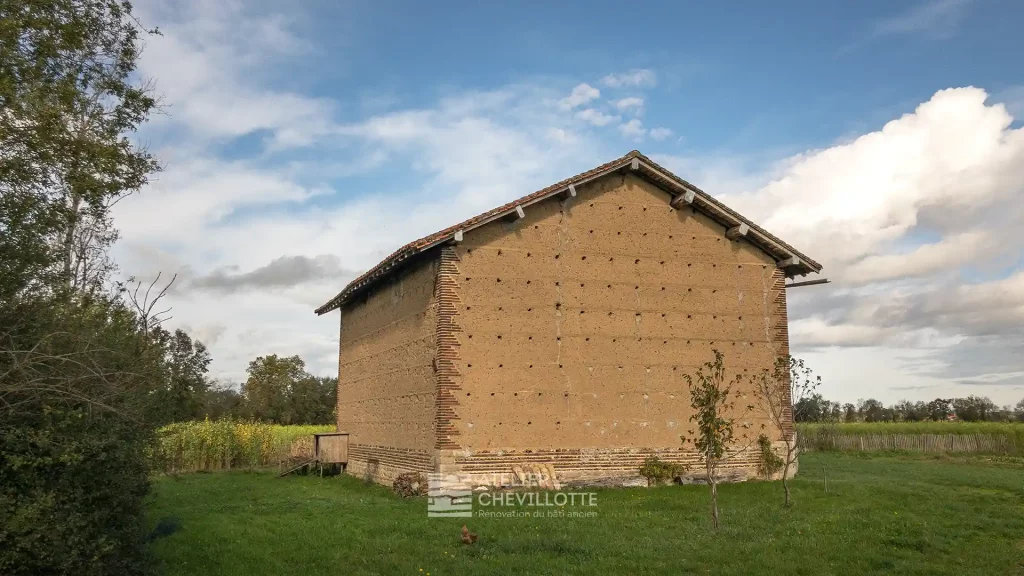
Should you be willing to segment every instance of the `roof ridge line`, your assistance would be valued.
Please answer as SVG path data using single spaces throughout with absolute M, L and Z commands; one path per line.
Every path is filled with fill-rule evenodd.
M 787 258 L 790 266 L 801 266 L 809 272 L 819 272 L 822 266 L 772 234 L 723 204 L 711 195 L 659 165 L 638 150 L 633 150 L 623 156 L 529 194 L 404 245 L 349 283 L 333 298 L 315 310 L 316 314 L 321 315 L 337 308 L 358 290 L 385 276 L 391 270 L 409 258 L 463 233 L 503 217 L 512 212 L 560 193 L 575 192 L 574 187 L 630 166 L 639 176 L 649 171 L 647 176 L 663 189 L 661 182 L 683 188 L 683 192 L 676 194 L 669 190 L 664 190 L 677 197 L 693 194 L 685 203 L 704 210 L 718 212 L 716 220 L 727 219 L 730 226 L 745 225 L 779 253 L 782 258 L 771 255 L 781 263 Z M 697 197 L 703 206 L 696 206 Z M 765 247 L 757 246 L 767 252 Z

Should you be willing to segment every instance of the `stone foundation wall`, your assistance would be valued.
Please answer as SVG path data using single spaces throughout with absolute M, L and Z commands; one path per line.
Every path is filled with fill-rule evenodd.
M 349 461 L 344 471 L 351 475 L 386 485 L 390 485 L 398 475 L 408 472 L 417 472 L 428 473 L 434 471 L 435 457 L 432 450 L 396 448 L 392 447 L 357 444 L 349 444 Z
M 705 482 L 705 471 L 697 453 L 681 448 L 650 449 L 646 448 L 510 450 L 473 452 L 466 450 L 441 450 L 438 455 L 438 471 L 448 474 L 468 474 L 473 484 L 494 486 L 514 476 L 513 469 L 520 468 L 528 470 L 536 466 L 551 465 L 559 484 L 575 486 L 646 486 L 646 481 L 638 472 L 645 459 L 654 456 L 664 461 L 687 466 L 684 482 Z M 759 472 L 759 458 L 756 447 L 752 447 L 731 456 L 721 465 L 719 473 L 722 482 L 763 479 Z M 785 455 L 784 442 L 775 442 L 774 446 L 780 455 Z M 790 478 L 796 474 L 797 463 L 790 468 Z M 770 479 L 781 479 L 781 470 Z

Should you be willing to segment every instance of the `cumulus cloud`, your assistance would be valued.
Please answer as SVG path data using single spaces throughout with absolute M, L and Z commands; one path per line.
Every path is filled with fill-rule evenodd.
M 657 82 L 657 78 L 654 71 L 647 69 L 635 69 L 628 72 L 616 74 L 609 74 L 603 77 L 601 81 L 602 84 L 611 88 L 655 86 Z
M 636 119 L 632 119 L 627 122 L 620 124 L 619 129 L 623 136 L 637 140 L 641 140 L 647 131 L 640 120 Z
M 976 88 L 941 90 L 916 110 L 886 124 L 882 129 L 825 150 L 813 151 L 786 160 L 780 175 L 755 192 L 728 196 L 728 201 L 756 216 L 767 227 L 799 246 L 814 246 L 816 256 L 829 264 L 832 270 L 842 269 L 861 258 L 889 251 L 917 225 L 925 208 L 960 211 L 964 215 L 1009 198 L 1021 189 L 1024 166 L 1024 131 L 1011 129 L 1012 118 L 1002 105 L 985 105 L 986 92 Z M 968 217 L 952 224 L 961 231 L 978 223 Z
M 241 379 L 247 362 L 261 353 L 302 354 L 313 371 L 326 374 L 337 370 L 337 323 L 314 315 L 312 310 L 334 296 L 354 275 L 369 268 L 402 244 L 585 169 L 596 159 L 622 154 L 622 149 L 604 149 L 598 139 L 581 137 L 579 130 L 604 122 L 596 115 L 576 118 L 575 110 L 599 98 L 600 90 L 580 83 L 569 97 L 546 84 L 513 84 L 492 89 L 455 91 L 419 107 L 375 109 L 342 121 L 334 116 L 335 104 L 282 90 L 258 63 L 284 65 L 309 54 L 291 18 L 257 12 L 262 6 L 196 3 L 145 5 L 147 20 L 158 23 L 166 35 L 150 40 L 145 74 L 157 77 L 171 114 L 148 128 L 153 150 L 165 162 L 165 170 L 141 192 L 115 206 L 115 218 L 123 234 L 114 254 L 124 274 L 142 278 L 179 273 L 179 279 L 168 298 L 174 316 L 168 327 L 184 327 L 210 341 L 215 377 Z M 220 146 L 248 135 L 252 153 L 224 155 Z M 274 42 L 250 42 L 257 29 L 275 37 Z M 288 149 L 317 143 L 296 155 Z
M 657 127 L 650 130 L 649 134 L 651 138 L 657 141 L 663 140 L 669 137 L 673 134 L 672 130 L 662 127 Z
M 314 137 L 330 130 L 334 104 L 328 99 L 311 97 L 273 86 L 263 74 L 267 64 L 281 58 L 304 54 L 311 47 L 291 28 L 292 22 L 280 15 L 256 12 L 241 4 L 226 2 L 143 2 L 136 6 L 137 13 L 144 22 L 159 22 L 161 35 L 148 38 L 140 62 L 140 74 L 157 79 L 157 88 L 167 106 L 168 116 L 155 118 L 147 130 L 173 129 L 184 125 L 195 139 L 227 139 L 265 130 L 275 145 L 283 148 L 306 145 L 314 141 Z
M 947 387 L 955 383 L 1019 382 L 1019 347 L 1000 345 L 1024 343 L 1024 277 L 1020 247 L 1024 242 L 1024 210 L 1016 200 L 1024 189 L 1024 129 L 1016 128 L 1005 105 L 988 100 L 985 91 L 972 87 L 941 90 L 913 111 L 853 140 L 786 158 L 758 174 L 748 174 L 734 164 L 720 165 L 713 185 L 706 183 L 705 161 L 689 158 L 663 158 L 665 165 L 710 190 L 727 190 L 719 198 L 821 262 L 832 285 L 790 290 L 790 337 L 795 350 L 806 356 L 813 350 L 829 350 L 817 356 L 826 363 L 850 356 L 843 349 L 862 348 L 881 358 L 887 350 L 916 351 L 932 365 L 914 377 L 928 379 L 946 393 L 962 393 Z M 832 373 L 841 382 L 852 371 L 862 381 L 865 368 L 849 361 Z M 911 365 L 902 357 L 891 358 L 905 379 Z M 1000 386 L 988 391 L 997 398 L 1011 387 Z
M 592 108 L 588 108 L 576 113 L 576 117 L 598 127 L 604 126 L 619 121 L 620 117 L 615 115 L 609 115 Z
M 996 102 L 1001 102 L 1006 106 L 1009 113 L 1018 121 L 1024 119 L 1024 86 L 1018 85 L 1004 89 L 993 95 L 992 99 Z
M 395 104 L 338 119 L 338 103 L 293 92 L 266 76 L 259 64 L 305 57 L 310 49 L 291 16 L 255 13 L 250 5 L 194 3 L 145 6 L 166 34 L 150 41 L 144 73 L 162 80 L 171 115 L 152 126 L 153 148 L 168 167 L 153 184 L 114 208 L 124 235 L 116 256 L 126 275 L 188 272 L 170 298 L 175 317 L 171 324 L 210 340 L 217 377 L 239 378 L 253 356 L 270 353 L 301 354 L 315 372 L 330 373 L 337 367 L 337 323 L 311 313 L 349 281 L 402 244 L 622 154 L 620 135 L 662 141 L 673 134 L 667 126 L 648 129 L 636 117 L 624 123 L 614 112 L 630 116 L 641 107 L 637 95 L 597 104 L 602 91 L 575 78 L 563 87 L 523 82 L 485 90 L 450 91 L 441 99 L 402 108 Z M 1019 247 L 1024 244 L 1024 207 L 1017 201 L 1024 182 L 1024 136 L 1012 121 L 1014 95 L 1008 91 L 988 101 L 980 88 L 942 90 L 911 112 L 857 138 L 783 159 L 762 170 L 750 170 L 743 158 L 719 156 L 656 159 L 822 262 L 832 285 L 790 291 L 791 340 L 796 351 L 811 361 L 835 365 L 836 397 L 883 395 L 888 386 L 917 387 L 948 395 L 959 384 L 994 396 L 1020 383 L 1024 290 Z M 636 70 L 601 78 L 601 88 L 635 90 L 657 83 L 653 71 Z M 220 155 L 217 144 L 259 134 L 258 151 L 240 158 Z M 254 44 L 248 38 L 262 34 L 273 40 Z M 305 146 L 300 157 L 285 152 Z
M 643 98 L 637 97 L 626 97 L 615 101 L 613 105 L 620 110 L 639 110 L 644 106 L 644 102 Z
M 992 250 L 998 248 L 998 239 L 986 230 L 960 233 L 930 244 L 924 244 L 905 254 L 891 254 L 871 255 L 852 264 L 842 272 L 842 279 L 849 284 L 861 284 L 891 279 L 928 275 L 971 262 L 979 254 L 990 254 Z
M 600 97 L 600 91 L 586 83 L 582 83 L 574 87 L 570 95 L 562 99 L 559 103 L 562 109 L 566 110 L 570 110 L 594 100 Z

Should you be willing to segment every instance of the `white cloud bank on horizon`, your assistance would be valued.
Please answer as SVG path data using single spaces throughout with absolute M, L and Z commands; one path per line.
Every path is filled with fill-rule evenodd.
M 281 91 L 233 63 L 281 60 L 307 48 L 278 16 L 251 16 L 236 7 L 208 8 L 198 3 L 174 12 L 154 10 L 165 36 L 152 39 L 144 57 L 144 72 L 157 78 L 173 113 L 151 127 L 156 152 L 168 167 L 150 187 L 116 206 L 116 220 L 124 236 L 115 254 L 125 274 L 179 273 L 171 325 L 186 328 L 211 345 L 215 375 L 238 381 L 252 357 L 271 353 L 303 355 L 313 370 L 328 374 L 336 368 L 337 316 L 317 318 L 311 310 L 335 294 L 348 280 L 406 242 L 625 153 L 644 134 L 656 140 L 672 135 L 667 128 L 648 130 L 636 119 L 615 127 L 596 106 L 601 91 L 578 79 L 559 88 L 528 84 L 450 95 L 426 107 L 399 109 L 353 120 L 338 119 L 336 102 Z M 981 88 L 958 88 L 938 92 L 914 111 L 854 140 L 783 159 L 762 174 L 734 171 L 724 159 L 675 157 L 644 151 L 823 263 L 833 285 L 791 291 L 791 335 L 794 348 L 824 375 L 828 397 L 844 400 L 873 396 L 886 400 L 983 393 L 1004 404 L 1024 396 L 1019 350 L 1024 349 L 1024 284 L 1020 248 L 1024 243 L 1024 211 L 1015 200 L 1024 181 L 1024 131 L 1013 128 L 1005 106 L 989 102 Z M 238 136 L 263 134 L 263 150 L 241 158 L 219 156 L 217 146 Z M 609 74 L 598 80 L 604 87 L 640 89 L 657 83 L 651 70 Z M 229 21 L 242 30 L 269 30 L 276 40 L 258 49 L 235 34 L 222 34 Z M 348 177 L 374 180 L 372 195 L 342 196 Z M 314 154 L 298 163 L 289 152 L 330 149 L 329 160 Z

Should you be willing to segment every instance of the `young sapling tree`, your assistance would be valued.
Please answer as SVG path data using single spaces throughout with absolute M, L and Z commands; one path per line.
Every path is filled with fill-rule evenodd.
M 797 439 L 794 423 L 801 420 L 801 412 L 809 403 L 801 401 L 812 395 L 821 383 L 820 376 L 815 377 L 810 369 L 806 367 L 804 361 L 790 356 L 778 358 L 773 370 L 765 370 L 754 378 L 754 387 L 755 393 L 770 423 L 776 430 L 784 443 L 783 471 L 782 478 L 785 508 L 793 505 L 789 482 L 790 471 L 794 466 L 798 457 Z
M 741 439 L 749 439 L 745 431 L 740 438 L 736 437 L 737 418 L 736 405 L 741 396 L 736 390 L 743 377 L 739 374 L 727 382 L 723 354 L 716 349 L 714 360 L 705 363 L 699 367 L 694 375 L 684 375 L 689 388 L 693 413 L 689 420 L 696 424 L 696 429 L 691 431 L 692 437 L 680 436 L 683 444 L 691 443 L 699 454 L 705 468 L 705 477 L 710 489 L 712 522 L 715 530 L 719 528 L 718 492 L 719 470 L 722 464 L 737 453 L 736 446 Z M 750 423 L 743 423 L 740 427 L 749 428 Z M 746 411 L 754 407 L 747 406 Z

